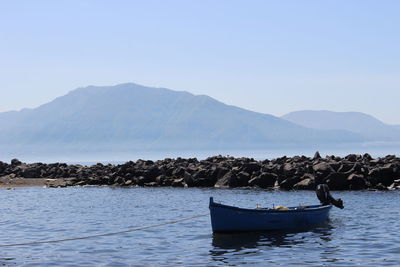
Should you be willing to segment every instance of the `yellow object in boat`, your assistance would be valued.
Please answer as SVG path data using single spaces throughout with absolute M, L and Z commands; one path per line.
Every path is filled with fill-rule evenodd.
M 287 207 L 282 206 L 278 206 L 276 207 L 275 208 L 275 209 L 284 210 L 290 209 Z

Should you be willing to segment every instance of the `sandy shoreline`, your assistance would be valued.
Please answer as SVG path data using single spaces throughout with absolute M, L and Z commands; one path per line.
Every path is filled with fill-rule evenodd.
M 66 179 L 60 178 L 56 179 L 38 178 L 29 178 L 9 177 L 5 176 L 7 177 L 0 177 L 0 188 L 6 188 L 27 187 L 62 187 L 66 186 Z

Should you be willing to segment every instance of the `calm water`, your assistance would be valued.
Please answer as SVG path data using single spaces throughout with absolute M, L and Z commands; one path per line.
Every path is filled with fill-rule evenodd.
M 214 266 L 264 265 L 347 266 L 400 266 L 400 207 L 399 202 L 400 192 L 334 192 L 334 196 L 343 197 L 346 206 L 344 210 L 332 209 L 330 224 L 309 231 L 297 233 L 267 233 L 224 235 L 212 234 L 209 216 L 177 224 L 147 230 L 91 239 L 28 246 L 0 248 L 0 266 Z M 138 188 L 116 189 L 104 187 L 61 188 L 60 189 L 28 188 L 12 190 L 0 189 L 0 244 L 14 243 L 75 237 L 122 230 L 129 228 L 155 224 L 208 212 L 208 197 L 213 196 L 217 201 L 247 207 L 254 207 L 257 203 L 264 206 L 300 204 L 311 204 L 317 202 L 313 192 L 276 192 L 256 190 L 179 189 L 165 188 Z
M 190 150 L 184 151 L 180 150 L 160 151 L 143 151 L 115 152 L 79 153 L 75 154 L 67 153 L 61 153 L 47 154 L 31 152 L 19 154 L 14 152 L 7 153 L 0 149 L 0 159 L 6 162 L 10 162 L 12 158 L 17 158 L 25 162 L 31 163 L 36 162 L 43 162 L 48 163 L 59 162 L 76 163 L 86 165 L 96 164 L 97 162 L 106 163 L 119 164 L 131 160 L 135 161 L 139 159 L 159 160 L 166 158 L 174 158 L 178 157 L 187 158 L 195 157 L 199 159 L 204 159 L 211 156 L 222 155 L 228 155 L 236 157 L 251 157 L 258 160 L 271 159 L 286 156 L 304 155 L 310 157 L 312 157 L 316 151 L 320 151 L 321 156 L 330 155 L 345 156 L 352 153 L 359 154 L 369 153 L 372 157 L 383 157 L 387 155 L 395 155 L 399 156 L 400 150 L 400 142 L 391 142 L 389 143 L 378 143 L 348 144 L 342 145 L 338 144 L 333 146 L 324 146 L 289 148 L 291 147 L 284 148 L 280 147 L 260 150 L 231 150 L 227 149 L 211 150 Z

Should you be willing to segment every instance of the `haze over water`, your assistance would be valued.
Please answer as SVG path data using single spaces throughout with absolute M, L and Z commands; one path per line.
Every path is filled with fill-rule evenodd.
M 384 157 L 388 155 L 399 155 L 400 148 L 400 144 L 396 143 L 390 144 L 383 146 L 359 146 L 337 147 L 333 148 L 327 147 L 305 148 L 282 148 L 258 150 L 206 150 L 190 151 L 186 150 L 182 151 L 135 151 L 122 153 L 118 152 L 96 153 L 60 154 L 25 154 L 19 155 L 13 154 L 3 156 L 2 161 L 9 161 L 16 157 L 27 163 L 42 162 L 46 163 L 61 162 L 73 164 L 78 164 L 89 165 L 97 163 L 107 163 L 116 164 L 123 163 L 130 160 L 135 161 L 139 159 L 152 160 L 159 160 L 167 158 L 191 158 L 195 157 L 200 160 L 209 157 L 218 155 L 238 157 L 246 157 L 253 158 L 257 160 L 272 159 L 285 156 L 289 157 L 303 155 L 309 157 L 313 157 L 316 151 L 320 152 L 321 156 L 332 155 L 343 157 L 349 154 L 357 154 L 362 155 L 368 152 L 373 158 Z
M 21 2 L 3 1 L 0 5 L 0 34 L 2 38 L 0 45 L 1 95 L 0 112 L 42 105 L 76 88 L 91 85 L 112 85 L 128 82 L 132 82 L 155 87 L 163 87 L 207 95 L 225 103 L 254 111 L 280 116 L 292 111 L 309 109 L 314 110 L 357 111 L 370 114 L 389 124 L 400 124 L 398 109 L 400 75 L 400 38 L 398 32 L 400 3 L 396 0 L 376 1 L 297 1 L 215 1 L 207 0 L 199 2 L 174 0 L 170 1 L 121 1 L 115 2 L 91 0 L 58 2 L 42 0 Z

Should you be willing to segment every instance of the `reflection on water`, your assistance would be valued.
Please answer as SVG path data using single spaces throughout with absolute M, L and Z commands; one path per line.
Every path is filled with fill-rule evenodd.
M 296 246 L 300 246 L 305 243 L 307 239 L 312 239 L 316 242 L 322 243 L 331 242 L 333 227 L 328 223 L 322 226 L 305 231 L 292 231 L 256 232 L 228 233 L 213 233 L 212 238 L 212 250 L 210 250 L 210 254 L 215 261 L 219 261 L 226 262 L 227 259 L 233 255 L 241 255 L 256 254 L 272 248 L 290 248 Z

